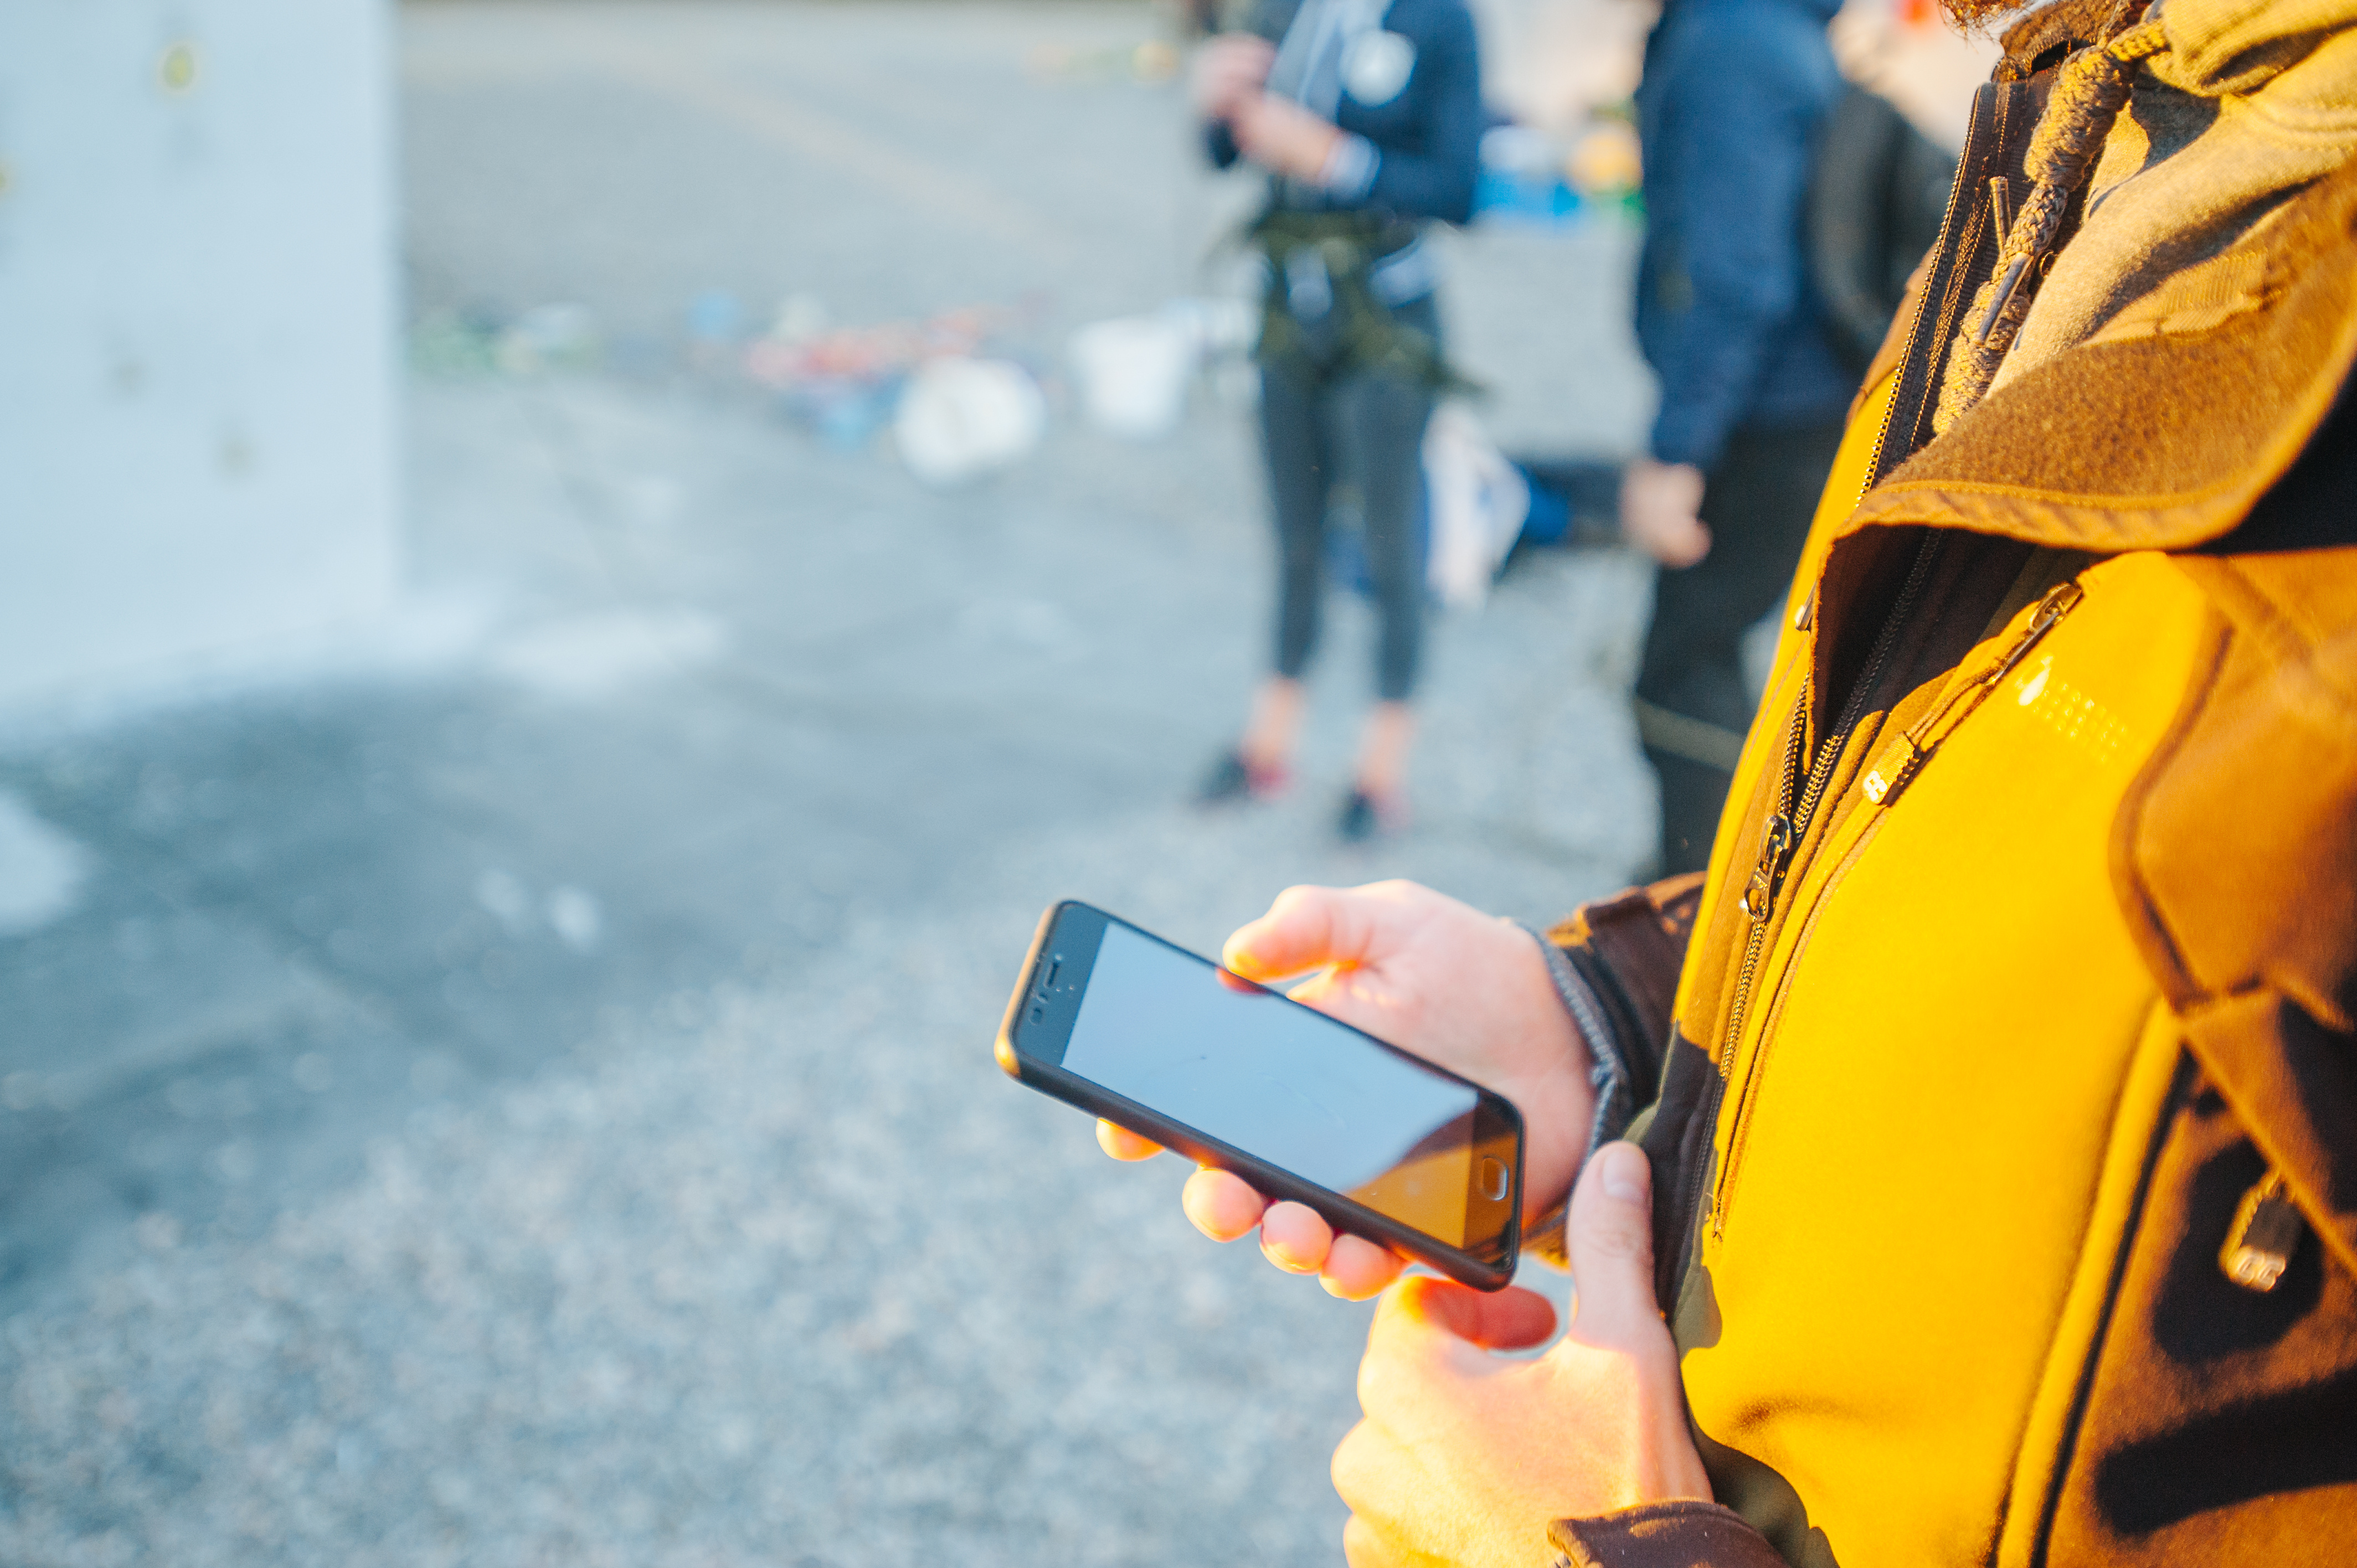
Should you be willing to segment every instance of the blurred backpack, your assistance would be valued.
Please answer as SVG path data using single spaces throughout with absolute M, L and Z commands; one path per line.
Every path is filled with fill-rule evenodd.
M 1939 238 L 1955 172 L 1957 160 L 1922 135 L 1889 100 L 1852 83 L 1827 116 L 1813 161 L 1806 217 L 1809 271 L 1823 306 L 1827 339 L 1846 367 L 1862 374 L 1880 347 L 1903 299 L 1908 280 Z

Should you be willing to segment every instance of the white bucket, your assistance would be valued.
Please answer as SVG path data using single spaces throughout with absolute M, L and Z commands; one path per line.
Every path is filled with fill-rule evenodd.
M 1197 361 L 1197 334 L 1186 323 L 1163 316 L 1114 318 L 1081 328 L 1071 340 L 1070 354 L 1079 381 L 1084 413 L 1092 427 L 1133 441 L 1160 438 L 1175 429 L 1183 414 L 1187 387 Z

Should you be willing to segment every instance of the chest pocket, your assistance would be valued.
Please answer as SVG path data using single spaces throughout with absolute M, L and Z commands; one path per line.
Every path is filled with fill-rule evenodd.
M 1904 1561 L 1937 1542 L 1937 1561 L 1978 1561 L 2000 1517 L 2027 1412 L 2040 1383 L 2132 1069 L 2156 1050 L 2173 1055 L 2178 1036 L 2117 908 L 2107 859 L 2111 825 L 2143 760 L 2166 732 L 2190 679 L 2204 625 L 2202 596 L 2162 556 L 2136 554 L 2085 573 L 2083 600 L 1981 690 L 1934 716 L 1904 769 L 1859 768 L 1848 811 L 1797 881 L 1761 968 L 1764 1005 L 1731 1058 L 1717 1136 L 1720 1197 L 1699 1255 L 1710 1336 L 1682 1340 L 1689 1404 L 1706 1434 L 1785 1476 L 1840 1563 Z M 1983 672 L 2020 639 L 2033 609 L 1960 666 Z

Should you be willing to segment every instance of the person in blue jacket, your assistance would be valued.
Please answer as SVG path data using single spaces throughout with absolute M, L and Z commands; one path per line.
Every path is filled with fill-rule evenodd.
M 1840 0 L 1668 0 L 1647 45 L 1636 103 L 1647 229 L 1638 271 L 1636 324 L 1640 345 L 1660 381 L 1660 403 L 1646 454 L 1624 471 L 1620 509 L 1626 536 L 1662 564 L 1633 699 L 1640 737 L 1662 786 L 1661 874 L 1704 869 L 1752 704 L 1740 668 L 1742 633 L 1776 605 L 1791 583 L 1857 381 L 1836 356 L 1808 275 L 1803 223 L 1816 136 L 1843 88 L 1824 31 Z
M 1432 220 L 1462 223 L 1472 216 L 1483 120 L 1475 25 L 1461 0 L 1262 0 L 1248 28 L 1210 40 L 1198 59 L 1194 91 L 1212 160 L 1222 168 L 1245 159 L 1268 174 L 1268 203 L 1252 232 L 1268 264 L 1261 342 L 1261 431 L 1276 528 L 1280 570 L 1273 671 L 1258 688 L 1243 736 L 1219 759 L 1200 797 L 1211 802 L 1274 794 L 1287 777 L 1304 703 L 1301 681 L 1318 639 L 1327 515 L 1342 504 L 1358 510 L 1380 617 L 1376 693 L 1338 827 L 1346 839 L 1363 839 L 1401 821 L 1414 691 L 1423 648 L 1424 573 L 1417 538 L 1421 440 L 1437 391 L 1448 380 L 1435 296 L 1437 266 L 1424 232 Z

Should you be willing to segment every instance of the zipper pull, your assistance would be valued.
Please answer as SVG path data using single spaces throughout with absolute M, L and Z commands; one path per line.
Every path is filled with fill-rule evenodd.
M 2287 1267 L 2306 1228 L 2298 1210 L 2287 1193 L 2281 1173 L 2272 1170 L 2243 1196 L 2218 1261 L 2228 1280 L 2246 1289 L 2262 1294 L 2272 1291 Z
M 2073 580 L 2055 586 L 2041 597 L 2023 630 L 1995 662 L 1916 723 L 1878 756 L 1861 779 L 1861 791 L 1870 805 L 1885 806 L 1910 782 L 1940 743 L 1979 705 L 2044 636 L 2084 598 L 2084 590 Z
M 2084 590 L 2075 580 L 2058 585 L 2042 596 L 2023 633 L 1996 666 L 1981 678 L 1980 685 L 1992 689 L 2058 621 L 2078 606 L 2084 596 Z
M 1767 819 L 1760 857 L 1740 902 L 1741 910 L 1755 923 L 1766 921 L 1771 912 L 1785 858 L 1789 855 L 1792 843 L 1792 824 L 1787 816 L 1778 811 Z

